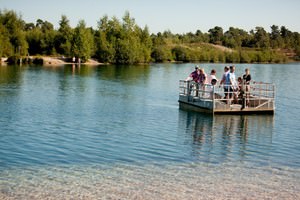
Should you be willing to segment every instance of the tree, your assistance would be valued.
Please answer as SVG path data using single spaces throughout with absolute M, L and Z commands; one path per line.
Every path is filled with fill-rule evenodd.
M 28 30 L 26 33 L 26 39 L 28 43 L 29 46 L 28 51 L 30 55 L 42 54 L 43 50 L 44 52 L 42 45 L 43 47 L 42 43 L 44 40 L 44 36 L 40 28 L 33 28 L 32 30 Z
M 209 29 L 208 33 L 209 32 L 210 43 L 221 45 L 222 45 L 223 29 L 221 27 L 217 26 L 216 25 L 213 29 Z
M 248 34 L 247 32 L 241 29 L 236 28 L 232 27 L 230 27 L 229 30 L 224 33 L 223 42 L 224 45 L 231 48 L 241 48 L 243 44 L 244 43 L 246 42 Z
M 280 33 L 279 27 L 275 25 L 272 25 L 271 27 L 270 40 L 270 44 L 272 48 L 281 48 L 283 45 L 283 41 L 281 36 Z
M 55 41 L 57 33 L 54 29 L 54 26 L 50 22 L 41 20 L 42 19 L 38 19 L 34 28 L 27 31 L 26 38 L 27 41 L 29 45 L 29 53 L 32 55 L 38 54 L 51 55 L 56 54 L 56 50 Z
M 86 28 L 86 24 L 85 24 L 84 20 L 80 20 L 77 26 L 74 31 L 74 34 L 72 42 L 72 55 L 81 59 L 83 61 L 81 62 L 86 62 L 91 56 L 94 52 L 94 39 L 92 34 L 91 29 Z
M 57 36 L 55 40 L 55 45 L 58 53 L 68 56 L 72 55 L 71 54 L 71 43 L 73 35 L 73 31 L 69 24 L 69 21 L 65 15 L 62 15 L 59 23 L 60 27 L 59 27 Z
M 102 62 L 107 63 L 115 63 L 116 61 L 115 54 L 116 56 L 116 50 L 115 50 L 117 38 L 120 37 L 120 33 L 121 27 L 120 23 L 117 18 L 113 18 L 112 20 L 109 20 L 107 15 L 104 15 L 98 22 L 98 30 L 95 35 L 96 49 L 96 57 Z
M 13 55 L 14 49 L 10 42 L 9 38 L 9 34 L 7 29 L 1 24 L 0 25 L 0 59 L 2 56 L 9 57 L 7 56 Z
M 24 30 L 25 28 L 25 23 L 21 18 L 21 17 L 17 15 L 14 11 L 8 11 L 6 10 L 3 12 L 0 11 L 0 25 L 1 23 L 4 28 L 5 26 L 6 31 L 5 31 L 9 39 L 9 41 L 13 48 L 13 52 L 18 55 L 26 55 L 27 53 L 28 45 L 26 39 Z
M 291 48 L 293 45 L 293 39 L 292 32 L 285 27 L 286 26 L 281 26 L 280 33 L 282 38 L 283 38 L 285 46 L 285 48 Z
M 151 55 L 152 59 L 156 62 L 160 62 L 171 61 L 172 59 L 172 54 L 170 50 L 166 46 L 162 45 L 160 46 L 155 46 L 153 50 L 152 51 Z
M 265 31 L 263 27 L 256 27 L 256 31 L 254 35 L 254 40 L 256 47 L 261 48 L 269 48 L 270 46 L 270 41 L 268 33 Z
M 142 60 L 140 60 L 144 63 L 146 63 L 150 62 L 151 58 L 152 41 L 150 36 L 148 27 L 146 25 L 143 30 L 140 30 L 140 39 L 142 55 Z

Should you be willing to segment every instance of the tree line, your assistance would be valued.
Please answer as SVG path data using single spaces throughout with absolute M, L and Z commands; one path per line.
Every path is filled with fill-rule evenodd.
M 0 11 L 0 57 L 22 57 L 38 55 L 44 55 L 63 56 L 67 58 L 75 57 L 80 59 L 84 62 L 93 57 L 102 63 L 125 64 L 157 62 L 175 61 L 188 62 L 198 61 L 209 62 L 240 62 L 244 63 L 259 62 L 287 62 L 289 59 L 298 60 L 300 55 L 300 34 L 289 30 L 284 26 L 279 27 L 275 25 L 271 26 L 271 33 L 267 32 L 263 27 L 257 27 L 249 32 L 237 28 L 231 27 L 225 32 L 222 27 L 216 26 L 205 33 L 198 30 L 195 33 L 175 34 L 169 31 L 159 32 L 155 34 L 150 34 L 148 26 L 141 28 L 135 23 L 135 19 L 131 17 L 129 12 L 125 12 L 122 21 L 115 17 L 110 18 L 106 15 L 99 19 L 97 28 L 87 27 L 84 20 L 80 20 L 75 28 L 71 27 L 67 16 L 62 15 L 57 30 L 50 22 L 39 19 L 34 23 L 26 23 L 16 12 L 8 10 Z

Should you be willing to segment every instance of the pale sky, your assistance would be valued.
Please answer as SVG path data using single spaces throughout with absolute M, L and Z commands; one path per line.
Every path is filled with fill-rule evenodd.
M 35 23 L 37 19 L 51 22 L 57 29 L 62 15 L 66 15 L 70 21 L 70 25 L 74 27 L 78 24 L 79 20 L 84 20 L 88 26 L 92 26 L 93 28 L 97 28 L 97 21 L 105 15 L 110 18 L 114 16 L 121 20 L 124 15 L 125 11 L 129 11 L 130 15 L 135 19 L 136 24 L 142 28 L 147 25 L 151 33 L 157 33 L 169 30 L 173 33 L 178 33 L 180 34 L 190 32 L 196 33 L 197 29 L 207 33 L 210 28 L 217 26 L 222 27 L 225 33 L 230 27 L 240 28 L 249 31 L 257 26 L 263 27 L 266 31 L 270 32 L 270 26 L 275 25 L 280 27 L 284 26 L 292 31 L 300 32 L 300 0 L 202 0 L 185 0 L 183 1 L 171 0 L 86 0 L 82 1 L 72 0 L 0 0 L 0 9 L 14 10 L 21 15 L 23 20 L 28 23 Z

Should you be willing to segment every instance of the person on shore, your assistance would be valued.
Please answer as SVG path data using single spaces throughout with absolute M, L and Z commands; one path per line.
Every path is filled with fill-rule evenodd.
M 230 67 L 226 66 L 224 68 L 224 73 L 220 82 L 220 88 L 222 84 L 224 89 L 224 93 L 225 97 L 223 98 L 227 99 L 228 97 L 229 86 L 228 83 L 229 81 L 226 83 L 228 72 L 229 74 L 229 68 Z

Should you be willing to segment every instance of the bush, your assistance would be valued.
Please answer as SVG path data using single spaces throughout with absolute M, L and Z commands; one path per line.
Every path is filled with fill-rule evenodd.
M 9 64 L 20 64 L 21 58 L 20 56 L 16 55 L 8 57 L 7 62 Z
M 32 62 L 33 62 L 33 64 L 43 65 L 44 61 L 43 58 L 39 57 L 35 57 L 37 58 L 34 58 Z

